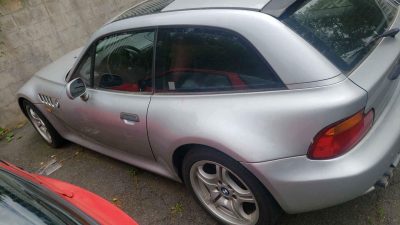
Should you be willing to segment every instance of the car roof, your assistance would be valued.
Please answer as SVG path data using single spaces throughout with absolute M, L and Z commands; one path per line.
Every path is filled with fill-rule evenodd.
M 271 0 L 176 0 L 170 4 L 165 8 L 161 11 L 169 11 L 180 10 L 193 9 L 216 8 L 234 8 L 253 9 L 259 11 L 265 7 Z
M 340 74 L 339 70 L 319 52 L 309 44 L 301 37 L 280 21 L 267 14 L 252 10 L 241 10 L 226 8 L 216 8 L 218 9 L 181 10 L 171 11 L 146 15 L 123 19 L 103 27 L 96 31 L 92 36 L 88 42 L 92 43 L 101 38 L 107 35 L 130 30 L 143 29 L 154 29 L 158 27 L 185 26 L 199 26 L 220 28 L 238 33 L 252 44 L 270 64 L 281 78 L 285 84 L 295 84 L 331 78 Z M 91 45 L 89 43 L 78 58 L 78 62 L 83 56 Z M 72 71 L 74 71 L 78 63 L 75 64 Z
M 103 26 L 107 25 L 114 22 L 139 16 L 162 12 L 180 11 L 185 10 L 208 9 L 237 9 L 257 11 L 265 13 L 275 17 L 279 17 L 285 10 L 297 0 L 145 0 L 128 9 L 107 22 Z
M 105 26 L 111 23 L 121 20 L 131 18 L 138 16 L 150 14 L 159 12 L 167 6 L 172 2 L 175 0 L 145 0 L 129 8 L 112 19 L 103 25 L 104 26 Z

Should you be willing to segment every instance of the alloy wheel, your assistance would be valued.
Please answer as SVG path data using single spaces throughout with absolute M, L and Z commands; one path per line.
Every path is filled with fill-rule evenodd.
M 31 107 L 27 106 L 26 105 L 26 109 L 28 113 L 28 115 L 34 126 L 41 136 L 49 143 L 53 142 L 50 134 L 45 124 L 40 118 L 37 114 Z
M 252 225 L 257 223 L 259 216 L 259 209 L 255 197 L 251 191 L 239 177 L 227 168 L 217 163 L 203 160 L 196 163 L 191 167 L 190 174 L 190 181 L 195 193 L 202 203 L 218 218 L 228 224 L 243 225 Z

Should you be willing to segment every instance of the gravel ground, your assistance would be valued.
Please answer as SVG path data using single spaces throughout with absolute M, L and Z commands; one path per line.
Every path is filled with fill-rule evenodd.
M 190 196 L 184 185 L 152 173 L 140 169 L 72 143 L 67 144 L 61 148 L 55 149 L 48 146 L 36 132 L 31 124 L 27 123 L 26 125 L 13 131 L 15 137 L 10 143 L 4 138 L 0 140 L 0 158 L 34 173 L 40 168 L 41 164 L 55 158 L 59 161 L 64 160 L 61 168 L 50 175 L 50 177 L 74 184 L 90 191 L 112 202 L 113 198 L 117 198 L 116 205 L 142 225 L 159 224 L 217 224 L 196 203 Z M 389 224 L 396 225 L 400 224 L 400 177 L 395 175 L 387 189 L 378 189 L 374 192 L 351 201 L 334 207 L 309 213 L 294 215 L 283 214 L 278 221 L 277 225 L 287 225 L 356 224 Z M 170 209 L 177 204 L 181 204 L 182 214 L 177 210 Z M 20 139 L 16 139 L 19 135 L 23 135 Z

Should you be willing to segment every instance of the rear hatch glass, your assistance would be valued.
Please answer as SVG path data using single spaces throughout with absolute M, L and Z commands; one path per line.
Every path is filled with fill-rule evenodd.
M 378 42 L 370 45 L 366 48 L 362 47 L 375 37 L 385 32 L 391 25 L 397 13 L 397 4 L 389 0 L 306 0 L 297 2 L 293 5 L 281 16 L 280 20 L 310 43 L 335 65 L 345 74 L 351 72 L 371 52 Z

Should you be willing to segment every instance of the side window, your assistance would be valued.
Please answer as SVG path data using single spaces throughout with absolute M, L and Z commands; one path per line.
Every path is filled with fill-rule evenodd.
M 93 47 L 90 47 L 86 54 L 83 58 L 75 73 L 71 79 L 72 80 L 78 78 L 78 77 L 83 79 L 87 87 L 91 87 L 90 81 L 91 71 L 91 60 L 93 52 Z
M 152 92 L 152 88 L 151 79 L 153 68 L 154 30 L 144 30 L 146 31 L 128 32 L 112 35 L 98 41 L 96 48 L 95 64 L 94 71 L 94 87 L 97 89 L 104 89 L 127 92 Z
M 238 35 L 232 32 L 219 29 L 209 28 L 160 28 L 158 34 L 155 87 L 155 93 L 170 92 L 208 92 L 235 91 L 255 89 L 281 89 L 286 87 L 284 85 L 265 61 L 258 53 L 251 44 Z

